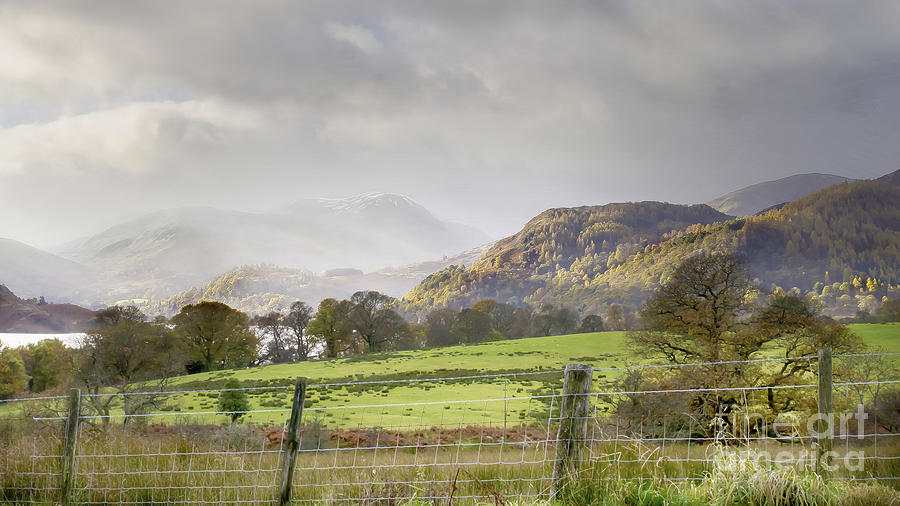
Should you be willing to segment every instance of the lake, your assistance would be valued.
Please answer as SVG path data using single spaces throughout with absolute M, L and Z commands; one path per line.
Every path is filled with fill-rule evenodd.
M 47 339 L 56 338 L 71 346 L 80 337 L 85 334 L 79 333 L 67 333 L 45 334 L 15 333 L 0 333 L 0 342 L 5 347 L 16 347 L 38 342 Z

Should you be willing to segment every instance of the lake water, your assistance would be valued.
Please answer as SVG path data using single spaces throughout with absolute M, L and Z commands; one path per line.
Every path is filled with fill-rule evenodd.
M 38 334 L 17 333 L 0 333 L 0 342 L 5 347 L 16 347 L 38 342 L 47 339 L 55 338 L 59 339 L 68 345 L 72 345 L 80 337 L 85 334 L 79 333 Z

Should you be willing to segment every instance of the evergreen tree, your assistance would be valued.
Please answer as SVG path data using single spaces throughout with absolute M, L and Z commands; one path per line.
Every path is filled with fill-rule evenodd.
M 245 391 L 238 390 L 241 386 L 240 382 L 234 378 L 227 380 L 224 386 L 224 390 L 220 392 L 218 400 L 218 411 L 226 413 L 230 415 L 232 424 L 236 422 L 244 416 L 245 412 L 250 410 L 250 405 Z

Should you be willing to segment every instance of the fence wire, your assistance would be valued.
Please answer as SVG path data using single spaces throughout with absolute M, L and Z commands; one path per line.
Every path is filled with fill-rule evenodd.
M 381 381 L 355 381 L 312 384 L 308 389 L 292 486 L 294 503 L 400 504 L 414 498 L 422 502 L 464 504 L 502 500 L 527 504 L 549 498 L 561 413 L 563 370 L 549 370 Z M 279 490 L 293 387 L 267 385 L 254 387 L 84 394 L 75 457 L 75 500 L 81 504 L 146 504 L 271 503 Z M 806 383 L 761 386 L 742 379 L 723 386 L 680 388 L 622 387 L 621 378 L 595 374 L 589 399 L 589 415 L 571 421 L 585 424 L 583 478 L 594 480 L 667 480 L 675 483 L 702 480 L 728 455 L 742 454 L 766 466 L 813 469 L 817 460 L 816 437 L 796 414 L 808 411 L 817 385 Z M 44 503 L 57 501 L 64 458 L 65 396 L 11 400 L 2 419 L 27 435 L 3 450 L 1 500 L 22 503 Z M 900 427 L 890 429 L 899 415 L 897 407 L 875 408 L 863 422 L 851 417 L 834 431 L 833 479 L 896 484 L 900 471 Z M 835 406 L 854 409 L 860 398 L 859 388 L 890 387 L 900 379 L 880 378 L 834 383 Z M 622 368 L 595 368 L 594 372 L 637 373 L 662 369 L 815 359 L 811 357 L 783 358 L 677 364 L 653 364 Z M 252 409 L 232 411 L 218 407 L 219 395 L 236 390 L 247 395 Z M 127 396 L 153 397 L 141 412 L 124 412 Z M 97 412 L 90 398 L 115 398 L 107 412 Z M 779 431 L 766 426 L 777 413 L 789 415 Z M 767 411 L 775 402 L 791 409 Z M 711 414 L 702 403 L 713 403 L 719 409 Z M 434 394 L 442 399 L 416 401 Z

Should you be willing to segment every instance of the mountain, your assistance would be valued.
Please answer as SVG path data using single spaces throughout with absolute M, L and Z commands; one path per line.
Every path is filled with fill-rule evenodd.
M 704 206 L 689 208 L 656 203 L 618 204 L 597 208 L 552 210 L 541 214 L 516 235 L 500 241 L 470 269 L 452 266 L 432 275 L 404 296 L 400 306 L 408 315 L 420 317 L 434 307 L 465 307 L 488 296 L 504 302 L 566 305 L 587 314 L 602 312 L 611 303 L 623 303 L 635 308 L 662 283 L 683 260 L 699 252 L 732 251 L 742 256 L 763 290 L 796 288 L 820 297 L 845 298 L 842 312 L 855 311 L 856 295 L 871 295 L 877 300 L 895 293 L 900 275 L 900 188 L 880 181 L 863 181 L 828 187 L 761 215 L 731 219 Z M 679 218 L 666 224 L 653 222 L 667 215 Z M 643 226 L 633 226 L 635 216 L 646 216 Z M 614 210 L 622 214 L 614 218 L 610 216 Z
M 27 333 L 64 333 L 81 331 L 88 327 L 96 315 L 94 311 L 71 304 L 47 304 L 34 299 L 24 300 L 18 297 L 4 285 L 0 285 L 0 332 Z
M 682 260 L 698 252 L 733 251 L 742 256 L 763 290 L 768 291 L 781 287 L 786 290 L 796 287 L 803 294 L 815 289 L 820 294 L 822 284 L 835 283 L 840 285 L 872 279 L 880 288 L 869 293 L 882 297 L 894 285 L 900 284 L 900 188 L 875 180 L 842 184 L 818 191 L 766 213 L 708 226 L 693 226 L 633 257 L 620 268 L 606 275 L 602 282 L 611 287 L 627 287 L 651 290 L 660 284 Z
M 432 308 L 447 306 L 457 308 L 469 306 L 481 298 L 492 298 L 508 303 L 572 302 L 557 299 L 557 288 L 571 286 L 585 286 L 608 270 L 616 268 L 635 252 L 693 224 L 710 224 L 727 220 L 731 218 L 705 205 L 686 206 L 657 202 L 636 202 L 547 210 L 528 222 L 519 233 L 499 241 L 468 269 L 455 265 L 431 275 L 404 296 L 400 308 L 419 317 Z M 586 303 L 578 301 L 577 307 Z
M 885 175 L 877 179 L 877 181 L 882 182 L 896 186 L 900 186 L 900 169 L 893 172 Z
M 315 307 L 324 298 L 348 298 L 354 293 L 361 290 L 376 290 L 395 297 L 400 297 L 431 273 L 453 264 L 471 264 L 491 245 L 484 245 L 438 261 L 423 262 L 398 268 L 389 268 L 367 273 L 357 269 L 332 269 L 316 273 L 307 270 L 286 268 L 272 265 L 247 265 L 234 268 L 200 286 L 189 288 L 161 301 L 147 304 L 142 308 L 147 314 L 172 316 L 187 304 L 195 304 L 204 300 L 222 302 L 249 314 L 263 314 L 273 311 L 284 311 L 295 301 L 301 300 Z
M 845 177 L 827 174 L 812 173 L 795 175 L 772 181 L 768 181 L 752 185 L 732 192 L 710 201 L 708 205 L 724 213 L 737 217 L 753 215 L 769 208 L 789 202 L 824 188 L 853 180 Z
M 424 208 L 406 197 L 391 194 L 371 193 L 345 199 L 308 199 L 265 213 L 251 213 L 208 208 L 184 208 L 158 212 L 113 227 L 98 234 L 78 240 L 61 248 L 60 255 L 103 272 L 105 284 L 118 287 L 108 294 L 108 299 L 161 298 L 204 282 L 239 265 L 254 264 L 273 264 L 287 268 L 314 271 L 351 266 L 368 271 L 388 265 L 402 265 L 451 254 L 487 242 L 488 238 L 477 230 L 439 220 Z
M 0 238 L 0 282 L 16 292 L 28 298 L 44 296 L 69 302 L 88 303 L 95 297 L 93 284 L 97 277 L 94 271 L 83 265 L 13 240 Z

